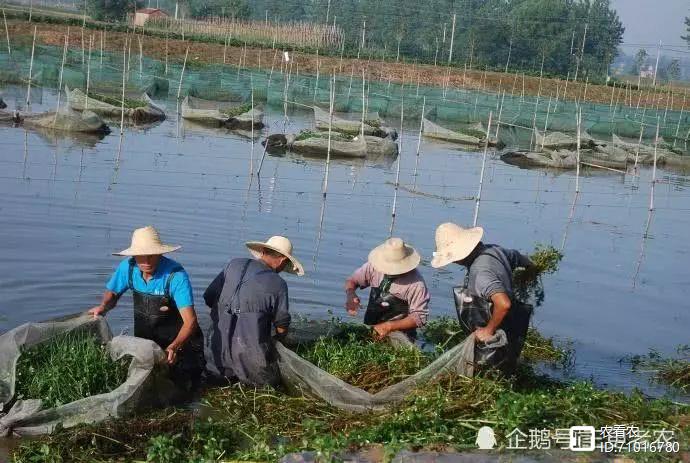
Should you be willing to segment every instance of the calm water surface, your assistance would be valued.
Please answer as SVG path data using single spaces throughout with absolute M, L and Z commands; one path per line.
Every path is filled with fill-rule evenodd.
M 128 246 L 132 229 L 149 224 L 157 226 L 165 241 L 184 246 L 173 257 L 185 266 L 191 277 L 202 325 L 209 321 L 201 296 L 205 287 L 230 258 L 248 255 L 242 243 L 281 233 L 291 238 L 308 274 L 303 278 L 288 276 L 292 311 L 316 318 L 344 316 L 342 286 L 347 275 L 365 260 L 369 250 L 389 236 L 397 160 L 332 161 L 326 202 L 322 202 L 323 161 L 294 155 L 266 157 L 260 177 L 249 178 L 252 141 L 238 134 L 194 128 L 177 122 L 173 102 L 165 102 L 171 115 L 163 124 L 144 130 L 126 130 L 120 150 L 119 130 L 99 141 L 55 137 L 18 128 L 0 127 L 0 331 L 31 321 L 82 311 L 98 303 L 106 281 L 119 260 L 110 254 Z M 651 347 L 671 355 L 677 346 L 688 343 L 690 280 L 686 267 L 690 251 L 690 177 L 660 170 L 653 215 L 649 215 L 651 169 L 643 169 L 640 178 L 611 173 L 588 174 L 581 179 L 581 191 L 574 208 L 575 174 L 523 170 L 503 163 L 492 153 L 488 161 L 479 219 L 486 230 L 486 241 L 530 252 L 538 241 L 564 248 L 565 257 L 558 273 L 545 278 L 546 299 L 532 320 L 542 334 L 573 340 L 578 355 L 572 374 L 620 390 L 641 387 L 654 396 L 668 392 L 618 362 L 626 355 L 647 353 Z M 429 266 L 436 225 L 448 221 L 471 225 L 482 157 L 445 144 L 423 140 L 415 179 L 416 123 L 412 120 L 403 135 L 397 215 L 393 232 L 416 246 L 425 258 L 421 270 L 432 291 L 432 315 L 454 315 L 451 288 L 464 276 L 458 267 L 435 271 Z M 114 332 L 132 330 L 131 299 L 126 298 L 108 317 Z M 288 131 L 313 125 L 309 112 L 291 113 Z M 34 110 L 54 108 L 55 95 L 45 90 L 37 99 Z M 282 112 L 267 110 L 268 130 L 282 131 Z M 263 150 L 257 140 L 253 150 L 254 171 Z M 11 109 L 15 103 L 11 91 L 5 96 Z

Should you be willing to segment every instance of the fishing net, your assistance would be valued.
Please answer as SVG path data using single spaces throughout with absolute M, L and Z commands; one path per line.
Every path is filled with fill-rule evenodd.
M 372 394 L 358 387 L 354 386 L 323 370 L 280 343 L 276 343 L 278 354 L 278 365 L 283 382 L 288 388 L 317 397 L 338 408 L 354 412 L 367 412 L 379 410 L 401 401 L 417 388 L 445 374 L 454 373 L 466 376 L 473 376 L 475 369 L 475 343 L 474 336 L 470 335 L 461 343 L 442 354 L 425 368 L 397 383 Z M 328 324 L 315 328 L 299 328 L 292 334 L 293 340 L 304 342 L 315 339 L 319 336 L 333 336 L 337 333 L 328 330 Z M 415 348 L 406 336 L 399 332 L 393 332 L 385 339 L 396 347 Z M 507 339 L 504 332 L 499 330 L 492 341 L 485 345 L 491 348 L 499 348 L 506 345 Z
M 0 409 L 5 413 L 0 413 L 0 436 L 15 435 L 37 435 L 50 433 L 59 426 L 67 428 L 80 424 L 100 422 L 109 418 L 129 415 L 147 408 L 167 404 L 173 397 L 176 388 L 167 378 L 167 368 L 163 351 L 153 341 L 127 336 L 112 336 L 109 326 L 103 318 L 94 319 L 91 315 L 78 315 L 44 322 L 24 324 L 0 336 Z M 105 344 L 113 361 L 131 356 L 126 381 L 110 392 L 91 396 L 52 408 L 45 408 L 41 398 L 15 399 L 17 377 L 17 363 L 24 350 L 65 334 L 91 334 Z

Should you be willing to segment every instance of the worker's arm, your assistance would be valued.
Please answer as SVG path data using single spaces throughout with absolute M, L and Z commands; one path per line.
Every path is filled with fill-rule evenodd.
M 346 298 L 345 307 L 349 314 L 353 316 L 357 314 L 357 310 L 361 307 L 361 301 L 356 293 L 356 289 L 369 287 L 373 269 L 369 263 L 366 263 L 359 268 L 349 277 L 346 279 L 345 286 Z
M 167 360 L 168 364 L 174 364 L 177 359 L 177 352 L 184 346 L 191 336 L 195 333 L 198 328 L 197 316 L 193 306 L 189 306 L 180 309 L 179 312 L 183 320 L 183 324 L 173 342 L 166 348 Z
M 103 295 L 101 303 L 99 305 L 92 308 L 87 312 L 95 317 L 104 314 L 115 307 L 120 296 L 116 293 L 109 290 L 106 290 Z
M 492 295 L 491 298 L 493 305 L 493 312 L 491 318 L 485 327 L 479 328 L 475 331 L 476 338 L 478 341 L 485 342 L 491 338 L 506 316 L 511 308 L 511 301 L 507 293 L 499 292 Z
M 414 329 L 418 327 L 418 322 L 417 318 L 412 315 L 409 315 L 402 319 L 383 322 L 378 324 L 373 327 L 376 332 L 378 338 L 382 338 L 386 336 L 391 332 L 396 331 L 402 331 Z

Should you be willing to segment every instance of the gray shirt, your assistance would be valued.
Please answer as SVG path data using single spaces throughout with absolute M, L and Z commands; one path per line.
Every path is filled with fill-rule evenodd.
M 262 261 L 243 258 L 233 259 L 208 287 L 204 294 L 204 300 L 211 309 L 210 357 L 207 367 L 213 373 L 235 378 L 244 383 L 258 386 L 267 384 L 276 385 L 281 381 L 276 362 L 276 354 L 272 337 L 274 327 L 288 328 L 290 321 L 287 284 L 279 275 Z
M 469 267 L 469 282 L 468 287 L 471 292 L 490 302 L 492 296 L 499 293 L 506 293 L 511 299 L 513 295 L 512 280 L 512 271 L 517 268 L 530 266 L 531 262 L 528 257 L 515 250 L 503 248 L 497 245 L 487 244 L 482 244 L 482 250 Z

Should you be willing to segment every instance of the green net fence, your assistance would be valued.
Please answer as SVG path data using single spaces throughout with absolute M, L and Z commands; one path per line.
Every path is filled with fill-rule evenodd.
M 283 109 L 286 102 L 291 107 L 329 106 L 331 76 L 303 75 L 293 63 L 279 63 L 272 68 L 256 69 L 242 68 L 232 65 L 187 63 L 181 80 L 182 64 L 178 62 L 169 64 L 140 55 L 134 48 L 128 54 L 92 51 L 90 58 L 88 51 L 68 49 L 62 74 L 62 87 L 86 89 L 88 79 L 90 92 L 111 96 L 121 94 L 124 74 L 126 98 L 139 98 L 145 91 L 155 99 L 171 100 L 188 95 L 203 99 L 241 103 L 250 102 L 253 93 L 254 103 Z M 467 130 L 479 123 L 487 124 L 489 113 L 493 113 L 493 128 L 506 146 L 529 148 L 535 129 L 539 131 L 573 133 L 577 130 L 577 104 L 573 101 L 556 100 L 553 96 L 529 96 L 507 91 L 501 94 L 460 88 L 441 88 L 412 83 L 401 85 L 388 82 L 363 80 L 361 75 L 342 75 L 335 78 L 334 110 L 344 113 L 377 113 L 395 127 L 404 111 L 404 121 L 418 121 L 422 115 L 451 130 Z M 617 104 L 608 105 L 585 102 L 579 105 L 582 112 L 582 130 L 595 138 L 609 141 L 614 135 L 634 140 L 641 137 L 646 144 L 652 143 L 658 126 L 664 144 L 679 152 L 687 153 L 690 134 L 690 115 L 684 109 L 680 111 L 657 107 Z M 32 85 L 54 88 L 59 86 L 63 53 L 62 47 L 36 46 L 31 74 Z M 11 55 L 5 50 L 0 56 L 0 93 L 6 85 L 28 86 L 31 62 L 31 46 L 13 47 Z M 500 120 L 498 131 L 495 120 Z

